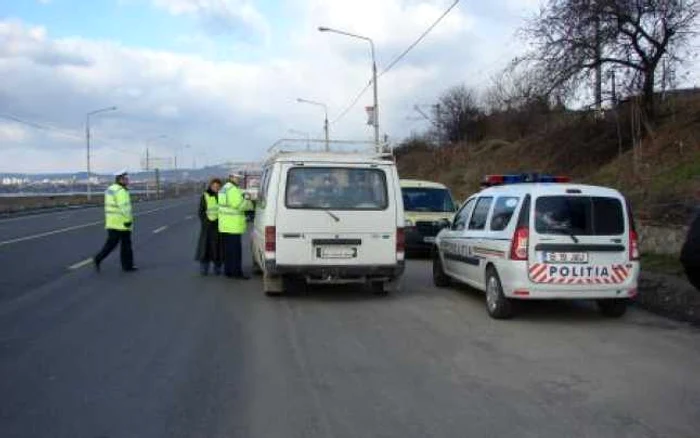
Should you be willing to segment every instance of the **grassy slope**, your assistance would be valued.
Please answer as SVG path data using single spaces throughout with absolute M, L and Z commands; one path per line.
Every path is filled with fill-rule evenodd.
M 602 120 L 593 119 L 590 115 L 573 113 L 553 115 L 532 133 L 513 142 L 493 138 L 477 144 L 447 146 L 439 149 L 416 149 L 398 152 L 398 164 L 402 177 L 412 177 L 439 181 L 450 186 L 458 198 L 462 199 L 479 189 L 479 182 L 484 175 L 492 173 L 545 172 L 570 175 L 575 181 L 619 188 L 632 202 L 637 215 L 647 221 L 682 224 L 686 223 L 692 207 L 700 203 L 700 98 L 684 102 L 679 102 L 660 119 L 653 131 L 636 150 L 631 149 L 630 125 L 622 110 L 619 126 L 615 115 L 610 113 Z

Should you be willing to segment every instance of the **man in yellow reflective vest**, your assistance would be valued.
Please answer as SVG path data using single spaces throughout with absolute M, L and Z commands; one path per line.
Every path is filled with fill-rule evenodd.
M 243 177 L 239 174 L 230 174 L 227 182 L 221 189 L 218 194 L 218 202 L 219 232 L 222 237 L 224 252 L 224 273 L 228 278 L 247 279 L 251 278 L 243 273 L 242 268 L 242 236 L 246 231 L 246 222 L 245 211 L 252 208 L 252 204 L 247 195 L 244 194 L 239 187 L 240 182 Z
M 105 226 L 108 234 L 107 239 L 102 249 L 93 259 L 95 269 L 99 272 L 102 261 L 115 249 L 117 245 L 121 244 L 120 251 L 121 265 L 124 272 L 132 272 L 138 269 L 134 265 L 131 238 L 131 232 L 133 221 L 132 209 L 129 191 L 127 187 L 129 182 L 128 173 L 124 170 L 115 174 L 115 183 L 109 186 L 105 192 L 104 198 L 105 220 Z

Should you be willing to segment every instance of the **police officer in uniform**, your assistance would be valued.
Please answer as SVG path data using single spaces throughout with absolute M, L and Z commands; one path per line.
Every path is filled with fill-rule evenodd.
M 249 277 L 242 272 L 242 236 L 246 231 L 246 221 L 245 212 L 253 207 L 248 195 L 244 195 L 239 186 L 242 176 L 238 174 L 230 174 L 227 182 L 218 193 L 218 227 L 222 238 L 224 251 L 224 273 L 227 277 L 247 280 Z
M 120 254 L 122 270 L 126 272 L 133 272 L 139 269 L 134 266 L 131 238 L 131 232 L 133 221 L 132 207 L 128 187 L 129 180 L 127 171 L 123 170 L 115 174 L 115 183 L 109 186 L 105 192 L 104 198 L 105 220 L 105 227 L 107 230 L 107 239 L 102 249 L 93 259 L 95 269 L 99 272 L 102 261 L 115 249 L 117 245 L 121 245 L 120 250 Z

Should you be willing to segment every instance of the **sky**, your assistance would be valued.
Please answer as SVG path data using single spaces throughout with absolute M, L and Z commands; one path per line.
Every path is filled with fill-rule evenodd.
M 421 35 L 454 1 L 443 0 L 0 0 L 0 172 L 82 172 L 86 165 L 85 121 L 87 112 L 114 106 L 118 108 L 91 116 L 92 171 L 110 172 L 123 168 L 142 169 L 146 150 L 166 168 L 177 155 L 180 167 L 234 161 L 259 161 L 278 138 L 297 136 L 289 130 L 308 133 L 312 138 L 322 138 L 323 108 L 296 102 L 300 98 L 323 102 L 328 106 L 331 139 L 371 140 L 373 136 L 364 108 L 372 104 L 372 92 L 366 93 L 344 117 L 335 120 L 371 78 L 370 45 L 360 40 L 317 31 L 322 25 L 371 37 L 375 41 L 379 71 Z M 381 132 L 395 142 L 427 127 L 413 107 L 434 103 L 444 89 L 461 84 L 481 88 L 525 46 L 515 33 L 525 18 L 536 12 L 538 0 L 464 0 L 410 53 L 378 81 Z

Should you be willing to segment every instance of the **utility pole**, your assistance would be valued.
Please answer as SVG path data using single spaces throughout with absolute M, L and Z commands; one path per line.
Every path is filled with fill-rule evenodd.
M 602 56 L 601 37 L 601 19 L 597 1 L 593 1 L 593 6 L 595 17 L 594 16 L 595 34 L 595 91 L 594 89 L 595 97 L 595 104 L 597 112 L 602 111 L 602 67 L 601 60 Z
M 150 182 L 149 173 L 149 161 L 150 159 L 148 146 L 146 149 L 146 162 L 145 166 L 146 174 L 146 188 L 145 186 L 146 194 L 146 198 L 148 199 L 150 198 L 149 187 L 149 180 Z

